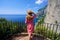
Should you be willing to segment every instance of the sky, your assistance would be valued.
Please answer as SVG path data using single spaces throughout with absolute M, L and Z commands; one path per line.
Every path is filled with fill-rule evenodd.
M 0 14 L 18 14 L 18 15 L 22 14 L 26 14 L 27 9 L 28 10 L 32 10 L 36 13 L 39 11 L 37 10 L 43 7 L 48 4 L 48 0 L 0 0 Z

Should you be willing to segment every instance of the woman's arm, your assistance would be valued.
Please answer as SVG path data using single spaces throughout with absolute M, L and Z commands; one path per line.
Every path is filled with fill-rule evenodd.
M 25 22 L 27 25 L 27 17 L 26 15 Z
M 37 15 L 34 13 L 32 14 L 34 14 L 33 18 L 36 18 Z

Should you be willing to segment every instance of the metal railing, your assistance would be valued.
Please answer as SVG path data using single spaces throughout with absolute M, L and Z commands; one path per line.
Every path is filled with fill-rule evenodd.
M 37 32 L 41 32 L 38 34 L 40 34 L 46 37 L 51 39 L 52 40 L 60 40 L 60 35 L 59 37 L 60 33 L 60 25 L 58 24 L 56 24 L 44 23 L 41 24 L 40 22 L 36 27 L 37 30 L 38 30 L 37 27 L 39 27 L 39 30 L 42 30 Z
M 53 24 L 47 23 L 43 23 L 43 25 L 47 27 L 48 30 L 52 30 L 57 33 L 60 33 L 60 24 Z

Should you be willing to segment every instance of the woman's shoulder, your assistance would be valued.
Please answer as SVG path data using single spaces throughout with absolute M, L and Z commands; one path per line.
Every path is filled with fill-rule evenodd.
M 26 19 L 31 20 L 33 19 L 33 16 L 28 16 L 30 15 L 26 16 Z
M 26 18 L 32 18 L 34 16 L 27 15 Z

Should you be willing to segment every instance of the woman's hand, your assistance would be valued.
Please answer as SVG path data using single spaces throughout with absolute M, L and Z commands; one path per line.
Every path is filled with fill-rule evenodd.
M 35 14 L 34 11 L 33 14 Z

